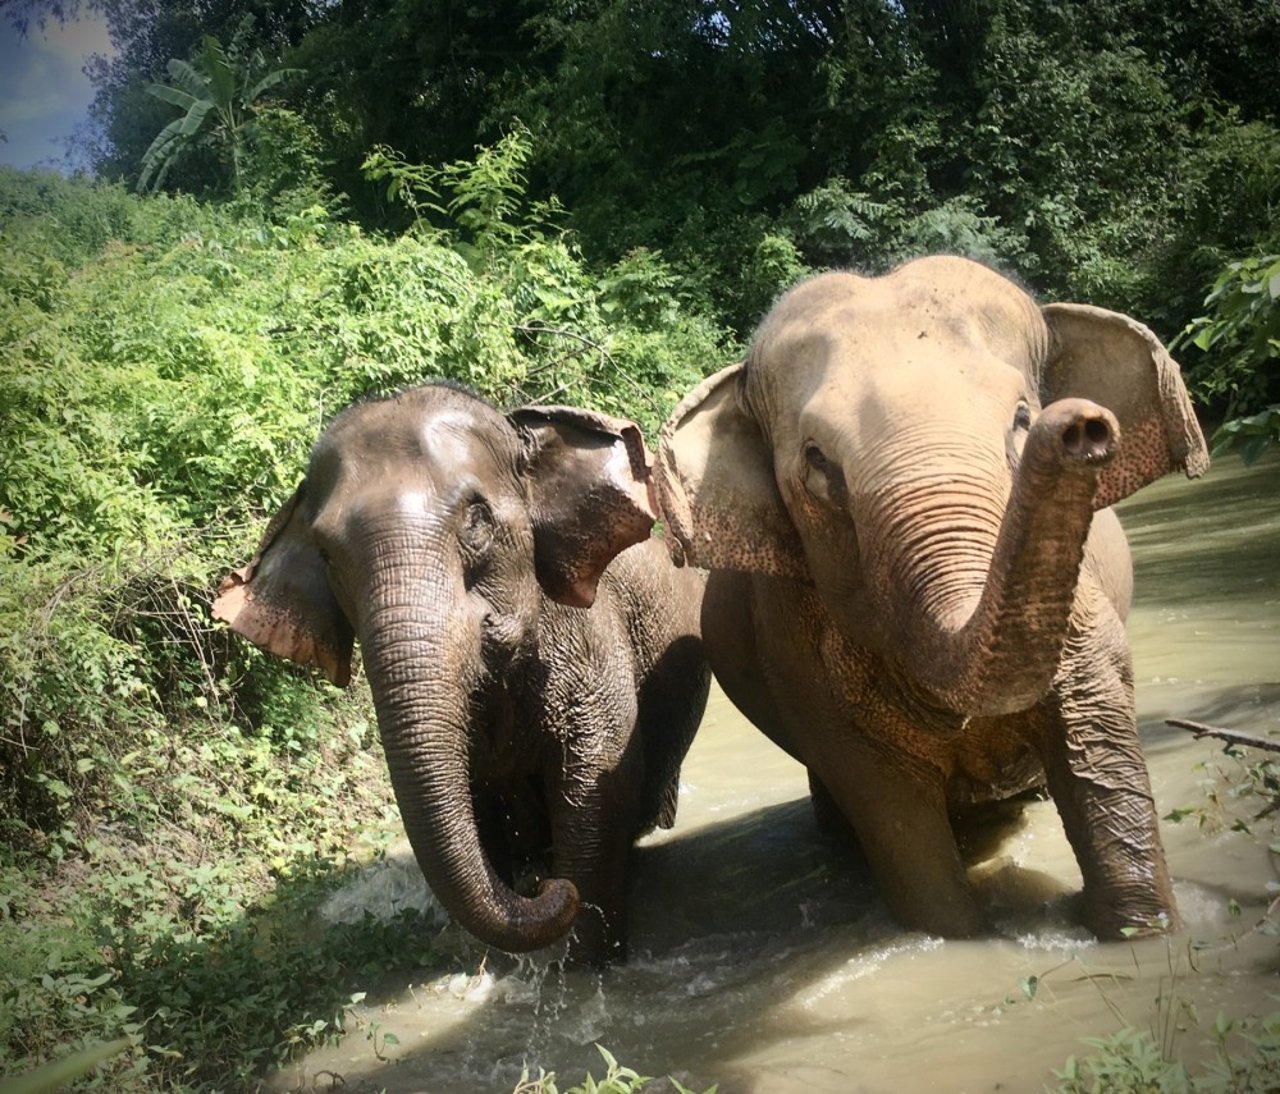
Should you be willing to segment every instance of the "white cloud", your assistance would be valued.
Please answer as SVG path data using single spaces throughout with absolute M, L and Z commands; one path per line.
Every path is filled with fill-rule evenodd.
M 87 56 L 94 53 L 110 54 L 112 49 L 106 24 L 98 17 L 90 13 L 84 13 L 76 22 L 63 25 L 49 24 L 43 34 L 33 27 L 31 34 L 33 38 L 44 38 L 44 45 L 48 52 L 72 62 L 78 71 Z

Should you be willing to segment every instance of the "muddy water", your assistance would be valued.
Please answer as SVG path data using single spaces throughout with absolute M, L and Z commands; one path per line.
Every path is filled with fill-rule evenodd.
M 697 1089 L 719 1080 L 721 1092 L 1038 1091 L 1086 1038 L 1130 1026 L 1155 1030 L 1186 1061 L 1204 1054 L 1207 1034 L 1188 1025 L 1186 1008 L 1195 1005 L 1206 1030 L 1214 1015 L 1280 1010 L 1280 951 L 1275 940 L 1247 930 L 1262 916 L 1277 867 L 1265 846 L 1218 821 L 1165 823 L 1164 836 L 1187 932 L 1176 940 L 1100 945 L 1076 924 L 1077 871 L 1053 808 L 1043 802 L 970 842 L 971 872 L 996 925 L 981 941 L 945 942 L 895 927 L 857 864 L 818 837 L 809 811 L 804 771 L 751 728 L 717 692 L 686 764 L 677 828 L 646 840 L 638 855 L 630 963 L 602 974 L 563 971 L 553 964 L 493 958 L 477 976 L 403 976 L 363 1007 L 364 1029 L 278 1078 L 281 1089 L 331 1071 L 345 1077 L 345 1090 L 460 1092 L 512 1090 L 523 1064 L 557 1070 L 562 1086 L 602 1070 L 594 1041 L 648 1074 L 672 1073 Z M 1160 812 L 1210 804 L 1202 784 L 1214 766 L 1232 767 L 1219 746 L 1162 725 L 1172 715 L 1261 733 L 1280 732 L 1280 459 L 1248 471 L 1231 458 L 1196 485 L 1168 478 L 1122 508 L 1136 558 L 1137 596 L 1131 623 L 1140 716 Z M 409 859 L 398 876 L 417 882 Z

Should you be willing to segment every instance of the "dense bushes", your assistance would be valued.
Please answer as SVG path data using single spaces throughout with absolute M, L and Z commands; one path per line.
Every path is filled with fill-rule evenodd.
M 395 239 L 372 237 L 315 206 L 275 219 L 202 207 L 187 199 L 127 197 L 116 188 L 6 174 L 0 212 L 9 224 L 1 300 L 5 361 L 0 387 L 8 443 L 0 453 L 0 504 L 9 644 L 2 719 L 14 740 L 25 741 L 41 726 L 70 716 L 104 725 L 119 698 L 132 721 L 140 702 L 173 717 L 173 692 L 156 692 L 162 678 L 147 645 L 129 641 L 142 604 L 159 614 L 158 599 L 194 596 L 249 546 L 253 519 L 291 492 L 322 421 L 355 399 L 438 376 L 461 380 L 505 406 L 545 396 L 640 416 L 651 432 L 680 392 L 725 356 L 720 333 L 682 308 L 661 259 L 640 251 L 597 278 L 588 275 L 570 237 L 551 226 L 525 221 L 517 192 L 505 203 L 487 202 L 479 171 L 497 155 L 516 176 L 528 145 L 513 136 L 476 168 L 454 169 L 467 236 L 425 224 Z M 44 642 L 78 644 L 94 675 L 66 672 L 60 657 L 34 656 Z M 19 673 L 23 658 L 46 666 L 47 679 Z M 50 616 L 28 609 L 56 601 L 60 610 Z M 176 583 L 166 593 L 159 572 Z
M 588 273 L 571 236 L 525 202 L 520 179 L 528 138 L 518 132 L 471 164 L 452 164 L 432 183 L 443 213 L 395 238 L 374 237 L 287 189 L 257 212 L 242 200 L 216 207 L 182 197 L 134 197 L 111 185 L 0 172 L 0 431 L 0 893 L 0 1074 L 83 1041 L 130 1034 L 139 1047 L 115 1063 L 117 1083 L 132 1069 L 190 1084 L 255 1068 L 334 1030 L 338 983 L 255 909 L 273 885 L 292 879 L 298 901 L 335 871 L 360 824 L 380 818 L 390 802 L 364 692 L 347 697 L 211 628 L 207 602 L 220 575 L 251 553 L 262 515 L 292 492 L 321 423 L 352 400 L 437 376 L 460 380 L 505 406 L 541 398 L 636 415 L 651 434 L 679 394 L 731 352 L 720 330 L 685 309 L 660 256 L 638 250 L 607 270 Z
M 256 0 L 176 1 L 159 13 L 126 0 L 108 7 L 121 52 L 98 76 L 97 116 L 103 127 L 96 165 L 109 176 L 137 180 L 144 150 L 166 121 L 140 91 L 174 57 L 199 59 L 203 33 L 231 39 L 248 11 L 257 15 L 256 42 L 275 63 L 300 70 L 273 91 L 281 100 L 252 125 L 278 150 L 281 127 L 304 127 L 312 175 L 350 195 L 350 207 L 365 225 L 402 226 L 406 210 L 366 185 L 359 170 L 371 146 L 389 144 L 416 162 L 441 163 L 497 140 L 519 118 L 535 135 L 528 192 L 543 200 L 558 193 L 592 261 L 609 264 L 639 247 L 661 250 L 705 311 L 744 336 L 770 302 L 752 274 L 789 247 L 804 266 L 839 264 L 874 270 L 919 250 L 956 249 L 996 256 L 1040 293 L 1118 308 L 1147 317 L 1165 339 L 1177 331 L 1226 261 L 1279 248 L 1280 115 L 1266 90 L 1279 79 L 1280 11 L 1252 0 L 1215 0 L 1192 11 L 1168 0 L 1087 0 L 1050 6 L 1023 0 L 959 4 L 880 0 L 773 0 L 747 5 L 709 6 L 697 0 L 564 2 L 442 4 L 436 0 L 380 0 L 370 5 L 263 5 Z M 232 174 L 207 157 L 176 166 L 169 185 L 204 194 L 226 193 Z

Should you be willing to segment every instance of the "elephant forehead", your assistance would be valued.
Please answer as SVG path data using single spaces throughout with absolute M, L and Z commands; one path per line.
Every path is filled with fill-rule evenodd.
M 772 417 L 772 435 L 779 440 L 790 431 L 787 420 L 802 433 L 819 440 L 833 431 L 867 434 L 908 429 L 930 422 L 968 423 L 982 432 L 987 422 L 1001 437 L 1018 402 L 1027 397 L 1029 389 L 1026 373 L 983 349 L 931 351 L 917 346 L 903 346 L 870 357 L 851 348 L 835 354 L 822 369 L 803 369 L 761 384 L 762 396 L 754 406 L 767 406 Z
M 399 403 L 388 403 L 368 405 L 363 414 L 343 416 L 318 443 L 312 458 L 312 470 L 323 477 L 365 479 L 371 476 L 402 476 L 440 478 L 442 487 L 464 469 L 475 475 L 514 463 L 514 440 L 504 419 L 494 413 L 492 423 L 480 421 L 470 409 L 448 407 L 429 411 Z
M 760 329 L 752 355 L 758 373 L 826 368 L 835 360 L 843 367 L 855 367 L 859 361 L 876 368 L 921 356 L 984 351 L 1023 370 L 1044 358 L 1048 343 L 1047 327 L 1034 301 L 1014 283 L 992 271 L 969 261 L 939 259 L 914 262 L 882 278 L 864 278 L 838 273 L 823 275 L 801 284 L 782 298 Z
M 796 318 L 768 329 L 748 361 L 747 378 L 749 389 L 781 388 L 806 399 L 816 388 L 829 383 L 903 373 L 909 383 L 934 371 L 976 370 L 985 360 L 1010 363 L 1003 354 L 993 354 L 986 324 L 976 314 L 938 310 L 927 306 L 903 307 L 882 299 L 851 302 L 814 316 Z

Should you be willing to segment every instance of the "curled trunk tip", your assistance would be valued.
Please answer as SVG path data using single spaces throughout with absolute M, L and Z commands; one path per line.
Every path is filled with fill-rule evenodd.
M 536 895 L 531 898 L 516 897 L 504 908 L 505 918 L 498 920 L 472 921 L 465 916 L 462 923 L 481 941 L 509 953 L 521 953 L 539 950 L 556 942 L 568 932 L 575 921 L 580 901 L 577 887 L 567 879 L 551 878 L 540 882 Z

